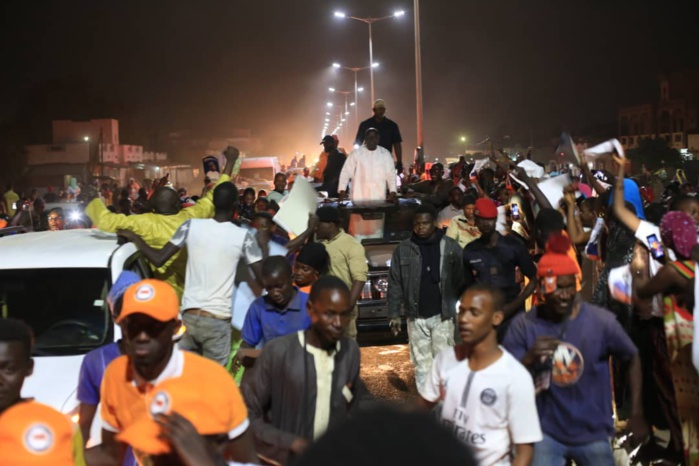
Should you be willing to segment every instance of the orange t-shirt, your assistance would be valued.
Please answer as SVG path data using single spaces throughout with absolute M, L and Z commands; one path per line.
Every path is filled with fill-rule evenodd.
M 161 381 L 176 377 L 184 378 L 183 382 L 191 385 L 193 390 L 199 390 L 202 397 L 215 398 L 215 403 L 229 413 L 229 438 L 235 438 L 242 434 L 249 426 L 247 409 L 235 381 L 223 367 L 216 363 L 193 353 L 175 349 L 170 361 L 157 381 L 138 387 L 134 379 L 132 367 L 127 356 L 123 355 L 113 361 L 106 369 L 101 388 L 101 414 L 104 429 L 113 432 L 119 432 L 149 413 L 146 404 L 146 393 Z M 134 451 L 141 464 L 144 460 L 144 455 Z

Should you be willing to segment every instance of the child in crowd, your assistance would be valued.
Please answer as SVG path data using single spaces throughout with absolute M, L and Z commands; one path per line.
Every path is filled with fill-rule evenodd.
M 307 329 L 310 325 L 310 319 L 306 311 L 306 305 L 308 298 L 308 294 L 300 291 L 294 286 L 292 270 L 290 265 L 286 258 L 278 256 L 272 256 L 265 259 L 262 268 L 262 282 L 267 293 L 253 301 L 246 316 L 242 331 L 242 343 L 234 359 L 233 367 L 242 365 L 252 366 L 252 359 L 258 357 L 264 344 L 274 339 L 288 334 Z
M 312 285 L 320 276 L 328 273 L 330 259 L 324 245 L 320 243 L 309 243 L 301 248 L 296 259 L 293 271 L 294 282 L 302 292 L 309 293 Z

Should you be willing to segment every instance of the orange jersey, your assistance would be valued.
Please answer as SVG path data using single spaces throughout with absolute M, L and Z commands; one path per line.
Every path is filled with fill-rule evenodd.
M 158 383 L 174 378 L 181 378 L 181 382 L 188 385 L 219 407 L 222 413 L 226 413 L 229 438 L 235 438 L 245 432 L 249 424 L 247 410 L 237 385 L 228 372 L 218 364 L 195 354 L 175 349 L 169 362 L 157 380 L 139 386 L 135 380 L 132 367 L 127 356 L 123 355 L 116 359 L 107 367 L 101 387 L 101 414 L 104 429 L 116 433 L 121 432 L 144 417 L 150 415 L 146 400 L 148 395 Z M 142 452 L 133 451 L 143 465 L 144 456 Z

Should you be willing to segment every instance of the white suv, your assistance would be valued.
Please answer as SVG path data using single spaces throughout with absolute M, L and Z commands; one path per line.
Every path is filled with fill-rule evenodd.
M 84 355 L 91 350 L 120 338 L 120 331 L 111 318 L 106 301 L 108 291 L 123 270 L 132 270 L 144 278 L 151 277 L 150 267 L 132 243 L 118 244 L 116 235 L 93 230 L 68 230 L 66 231 L 29 233 L 0 237 L 0 318 L 14 317 L 23 320 L 32 327 L 35 336 L 34 373 L 24 384 L 22 396 L 32 397 L 69 415 L 76 421 L 78 402 L 76 396 L 79 372 Z

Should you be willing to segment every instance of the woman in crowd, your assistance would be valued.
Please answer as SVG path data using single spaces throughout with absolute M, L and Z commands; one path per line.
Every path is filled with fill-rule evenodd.
M 670 261 L 646 283 L 638 284 L 637 293 L 639 298 L 648 299 L 657 294 L 663 294 L 664 327 L 677 411 L 681 422 L 686 464 L 697 464 L 699 460 L 699 377 L 692 363 L 691 349 L 694 336 L 694 327 L 693 323 L 695 263 L 690 258 L 692 248 L 698 243 L 694 219 L 684 212 L 672 211 L 663 217 L 660 227 L 661 236 L 664 246 L 673 252 L 677 259 Z

